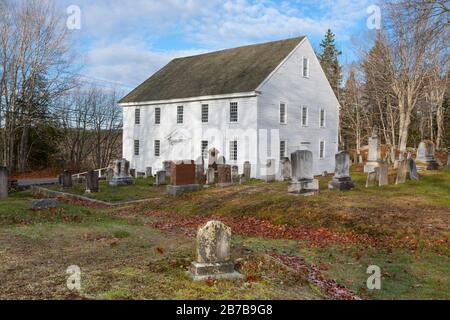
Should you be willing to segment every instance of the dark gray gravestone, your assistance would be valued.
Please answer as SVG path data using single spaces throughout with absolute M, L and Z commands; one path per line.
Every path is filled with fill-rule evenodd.
M 98 193 L 99 191 L 99 176 L 98 171 L 96 171 L 90 170 L 86 175 L 86 193 Z

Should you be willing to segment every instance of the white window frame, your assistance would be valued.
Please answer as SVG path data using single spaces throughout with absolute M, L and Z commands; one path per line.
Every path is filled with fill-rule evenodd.
M 155 125 L 160 125 L 161 123 L 161 112 L 162 112 L 160 107 L 156 107 L 155 110 Z
M 279 118 L 280 124 L 284 125 L 288 123 L 288 108 L 286 103 L 282 102 L 280 102 L 279 109 Z M 283 110 L 282 106 L 284 106 L 284 120 L 283 117 L 282 110 Z
M 156 157 L 160 157 L 161 155 L 161 140 L 154 140 L 154 156 Z
M 140 154 L 140 140 L 134 140 L 134 146 L 133 144 L 134 150 L 134 156 L 139 156 Z
M 201 143 L 201 151 L 202 157 L 203 159 L 207 159 L 208 157 L 209 145 L 209 141 L 205 140 L 202 140 Z M 206 147 L 205 145 L 206 143 Z
M 238 102 L 230 102 L 229 111 L 229 119 L 230 123 L 238 123 L 239 121 L 239 106 Z M 235 107 L 236 111 L 234 112 L 233 108 L 234 109 Z
M 205 124 L 205 123 L 209 123 L 209 105 L 207 104 L 202 104 L 201 107 L 201 122 Z
M 326 144 L 325 140 L 321 139 L 319 142 L 319 159 L 321 160 L 325 159 L 326 155 Z M 323 150 L 322 147 L 322 143 L 323 145 Z
M 308 127 L 309 125 L 309 110 L 308 106 L 302 106 L 301 109 L 301 123 L 302 127 Z M 306 117 L 304 117 L 304 111 L 306 108 Z M 305 123 L 304 121 L 305 118 Z
M 139 108 L 135 108 L 135 125 L 140 125 L 141 123 L 141 109 Z
M 319 121 L 319 125 L 321 128 L 325 128 L 326 126 L 326 111 L 323 107 L 321 110 L 320 108 Z M 323 120 L 322 117 L 322 113 L 323 115 Z
M 229 160 L 232 161 L 237 161 L 238 159 L 238 141 L 236 140 L 231 140 L 229 143 Z
M 302 74 L 303 78 L 309 78 L 310 76 L 310 59 L 308 57 L 304 56 L 302 58 Z M 306 61 L 306 76 L 305 73 L 305 59 Z
M 287 158 L 287 140 L 280 140 L 280 160 L 284 160 L 282 159 Z M 284 143 L 284 148 L 282 148 L 282 144 Z
M 183 105 L 179 105 L 178 107 L 177 105 L 177 124 L 180 125 L 184 124 L 184 107 Z

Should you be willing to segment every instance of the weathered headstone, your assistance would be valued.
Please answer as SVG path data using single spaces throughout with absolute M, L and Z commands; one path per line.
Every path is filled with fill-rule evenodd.
M 155 184 L 157 186 L 166 185 L 167 183 L 166 175 L 166 171 L 162 170 L 158 171 L 157 171 L 156 175 Z
M 207 169 L 207 183 L 208 185 L 212 185 L 215 184 L 215 169 L 211 167 Z
M 376 185 L 377 177 L 377 173 L 375 169 L 373 170 L 375 171 L 369 172 L 367 173 L 366 186 L 366 188 L 368 188 Z
M 231 166 L 229 165 L 225 165 L 219 164 L 218 167 L 217 172 L 218 170 L 218 177 L 217 186 L 222 187 L 226 187 L 232 185 L 231 170 Z
M 353 181 L 350 176 L 350 154 L 346 151 L 341 151 L 335 155 L 335 175 L 332 180 L 329 184 L 329 189 L 349 190 L 355 187 L 355 183 Z
M 435 170 L 439 169 L 439 165 L 435 157 L 435 146 L 433 142 L 431 141 L 425 140 L 420 143 L 417 151 L 417 155 L 416 160 L 418 169 L 421 170 L 425 169 L 428 170 Z
M 126 159 L 122 159 L 114 162 L 114 167 L 113 165 L 114 172 L 113 176 L 110 182 L 109 181 L 110 186 L 114 186 L 131 185 L 134 183 L 133 177 L 130 174 L 130 163 Z
M 407 171 L 407 160 L 400 160 L 399 163 L 398 170 L 397 168 L 397 173 L 396 184 L 404 184 L 406 181 L 408 169 Z
M 86 175 L 86 193 L 98 193 L 99 191 L 99 176 L 98 171 L 96 171 L 90 170 Z
M 5 167 L 0 167 L 0 199 L 6 199 L 8 196 L 8 169 Z
M 167 186 L 167 193 L 173 196 L 177 196 L 187 192 L 194 192 L 200 190 L 200 185 L 196 183 L 196 166 L 194 161 L 184 161 L 180 162 L 176 162 L 172 163 L 171 170 L 172 170 L 171 177 L 171 184 Z
M 167 172 L 166 173 L 166 177 L 170 180 L 171 177 L 172 167 L 173 162 L 171 161 L 164 161 L 163 164 L 163 171 Z
M 152 167 L 146 167 L 145 177 L 148 178 L 154 177 L 153 176 L 153 172 Z
M 219 156 L 219 152 L 217 149 L 213 148 L 208 151 L 208 168 L 212 168 L 215 170 L 217 170 L 218 160 Z
M 372 135 L 369 139 L 369 148 L 368 161 L 364 167 L 364 173 L 373 172 L 375 168 L 379 166 L 380 162 L 382 162 L 381 155 L 381 147 L 380 140 L 378 134 L 378 129 L 379 128 L 375 127 L 372 133 Z
M 410 156 L 407 160 L 408 171 L 410 179 L 415 181 L 419 181 L 420 179 L 417 169 L 416 163 L 414 159 L 411 157 Z
M 285 181 L 290 181 L 292 180 L 291 175 L 292 177 L 292 171 L 291 162 L 289 158 L 285 158 L 281 160 L 281 166 L 282 180 Z
M 245 161 L 247 162 L 244 162 L 244 170 L 243 174 L 244 174 L 246 180 L 249 181 L 251 178 L 251 163 L 249 161 Z
M 276 179 L 276 170 L 275 165 L 276 167 L 276 163 L 275 159 L 267 159 L 266 162 L 264 179 L 266 183 L 274 182 Z
M 388 175 L 388 166 L 387 162 L 381 162 L 377 168 L 375 168 L 377 175 L 378 184 L 381 188 L 381 186 L 385 186 L 389 184 Z
M 224 156 L 219 156 L 217 161 L 217 165 L 226 165 L 226 160 Z
M 241 185 L 247 183 L 249 181 L 246 177 L 245 174 L 241 174 L 240 176 L 239 174 L 239 182 Z
M 188 274 L 195 281 L 202 281 L 210 279 L 214 280 L 227 279 L 239 279 L 244 277 L 240 273 L 236 272 L 234 264 L 231 260 L 231 230 L 229 227 L 218 221 L 211 221 L 198 230 L 197 239 L 197 257 L 196 261 L 191 264 Z
M 66 170 L 66 171 L 63 172 L 60 177 L 61 187 L 64 189 L 71 188 L 73 185 L 72 176 L 71 172 Z
M 319 193 L 319 184 L 318 180 L 314 179 L 313 172 L 313 155 L 311 151 L 307 150 L 300 150 L 291 154 L 292 180 L 289 185 L 288 192 L 303 195 L 311 195 Z
M 232 183 L 238 183 L 239 181 L 239 167 L 237 166 L 232 166 L 231 171 L 231 175 Z
M 136 169 L 130 169 L 130 174 L 133 178 L 137 178 Z
M 56 208 L 58 205 L 58 200 L 56 199 L 34 199 L 33 201 L 32 199 L 31 208 L 33 210 L 43 210 L 47 209 Z

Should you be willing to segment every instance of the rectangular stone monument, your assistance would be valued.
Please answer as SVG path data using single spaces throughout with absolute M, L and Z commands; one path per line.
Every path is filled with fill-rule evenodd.
M 380 162 L 379 167 L 376 168 L 376 169 L 378 184 L 380 187 L 385 186 L 389 184 L 388 171 L 388 166 L 387 162 Z
M 267 159 L 265 168 L 265 172 L 264 179 L 266 183 L 270 183 L 275 181 L 276 179 L 276 163 L 275 159 Z
M 244 170 L 243 175 L 244 175 L 246 180 L 249 181 L 251 178 L 251 163 L 248 161 L 244 162 L 243 172 Z
M 300 150 L 291 154 L 292 180 L 289 185 L 288 192 L 301 195 L 313 195 L 319 193 L 319 184 L 318 180 L 314 179 L 313 172 L 313 155 L 311 151 L 307 150 Z
M 136 171 L 136 169 L 130 169 L 130 173 L 131 177 L 136 178 L 137 178 Z
M 61 183 L 61 187 L 64 189 L 67 189 L 72 187 L 73 185 L 72 176 L 71 172 L 66 170 L 66 171 L 63 172 L 60 179 Z
M 161 171 L 157 171 L 156 175 L 155 184 L 156 186 L 167 185 L 166 172 L 167 171 L 162 170 Z
M 409 176 L 411 180 L 418 181 L 420 180 L 420 178 L 418 173 L 416 164 L 415 160 L 411 157 L 410 156 L 407 160 L 407 164 Z
M 375 168 L 379 166 L 380 162 L 382 161 L 381 154 L 381 147 L 380 140 L 378 134 L 378 129 L 374 128 L 373 132 L 371 137 L 369 137 L 369 148 L 368 161 L 364 167 L 364 173 L 373 172 Z
M 131 185 L 135 182 L 133 178 L 130 174 L 130 162 L 125 159 L 121 159 L 114 162 L 113 168 L 114 172 L 113 176 L 110 182 L 109 181 L 110 186 L 118 186 Z
M 346 151 L 341 151 L 335 155 L 335 175 L 332 180 L 329 184 L 329 189 L 331 190 L 335 189 L 343 191 L 344 190 L 349 190 L 355 187 L 355 183 L 353 181 L 350 176 L 350 154 Z
M 109 183 L 113 178 L 114 174 L 114 170 L 112 168 L 108 168 L 106 172 L 106 179 Z
M 86 193 L 98 193 L 99 191 L 99 176 L 98 171 L 96 171 L 90 170 L 86 175 Z
M 402 184 L 406 183 L 407 173 L 408 172 L 407 167 L 407 161 L 405 160 L 400 160 L 399 163 L 398 170 L 397 168 L 397 173 L 396 184 Z
M 231 171 L 231 167 L 232 166 L 228 165 L 219 164 L 217 167 L 218 175 L 217 186 L 222 187 L 227 187 L 232 185 Z
M 153 174 L 152 167 L 146 167 L 145 177 L 148 178 L 152 178 L 153 176 Z
M 215 169 L 212 167 L 207 169 L 207 185 L 214 185 L 215 183 Z
M 290 181 L 292 180 L 291 175 L 292 177 L 292 171 L 291 162 L 289 158 L 285 158 L 281 160 L 281 172 L 282 180 L 285 181 Z
M 374 168 L 374 171 L 370 172 L 367 173 L 366 185 L 366 189 L 367 188 L 371 187 L 376 186 L 377 178 L 377 172 Z
M 182 162 L 176 162 L 172 163 L 171 184 L 167 186 L 167 193 L 173 196 L 177 196 L 187 192 L 194 192 L 200 190 L 200 185 L 196 183 L 196 166 L 193 161 L 184 161 Z
M 245 175 L 246 174 L 241 174 L 239 177 L 239 182 L 242 186 L 242 184 L 246 184 L 249 180 L 248 181 Z
M 31 209 L 34 210 L 38 211 L 39 210 L 43 210 L 50 209 L 58 207 L 58 200 L 56 199 L 33 199 L 31 205 Z
M 171 175 L 172 171 L 171 169 L 173 162 L 171 161 L 164 161 L 163 164 L 163 171 L 167 172 L 166 173 L 166 177 L 170 180 L 171 179 Z
M 228 279 L 240 279 L 244 278 L 243 275 L 235 271 L 235 266 L 231 259 L 231 228 L 218 221 L 210 221 L 198 230 L 197 236 L 196 253 L 197 257 L 196 261 L 192 263 L 187 274 L 195 281 L 215 280 Z
M 8 169 L 5 167 L 0 167 L 0 200 L 2 199 L 6 199 L 8 196 Z
M 439 165 L 435 157 L 435 146 L 433 142 L 431 141 L 425 140 L 420 143 L 417 152 L 416 163 L 417 161 L 417 168 L 420 170 L 437 170 L 439 169 Z

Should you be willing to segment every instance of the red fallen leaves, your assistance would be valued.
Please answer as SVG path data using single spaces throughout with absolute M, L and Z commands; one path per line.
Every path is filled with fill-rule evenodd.
M 85 233 L 84 238 L 86 241 L 97 242 L 103 243 L 112 246 L 116 246 L 120 241 L 120 239 L 115 237 L 107 236 L 94 236 L 90 234 L 86 234 Z
M 378 239 L 366 235 L 356 234 L 352 232 L 338 233 L 325 228 L 314 229 L 310 227 L 302 226 L 275 225 L 269 221 L 249 216 L 236 218 L 230 217 L 218 217 L 214 216 L 210 217 L 189 216 L 156 212 L 152 212 L 148 215 L 161 218 L 161 220 L 150 223 L 151 226 L 163 230 L 173 230 L 177 229 L 189 236 L 195 236 L 197 228 L 201 225 L 211 220 L 217 219 L 223 222 L 232 228 L 234 234 L 256 237 L 261 237 L 273 239 L 285 239 L 306 241 L 313 246 L 324 246 L 336 243 L 343 244 L 354 244 L 359 243 L 376 246 Z
M 313 265 L 309 265 L 302 259 L 298 257 L 286 255 L 276 254 L 278 253 L 272 253 L 271 256 L 281 262 L 287 266 L 304 275 L 309 282 L 317 286 L 331 298 L 337 300 L 360 300 L 360 298 L 356 296 L 349 290 L 345 287 L 339 284 L 334 280 L 326 279 L 317 267 Z
M 72 205 L 76 205 L 88 207 L 92 208 L 97 209 L 111 208 L 113 206 L 104 204 L 92 202 L 85 200 L 72 198 L 64 197 L 60 197 L 57 199 L 61 202 Z

